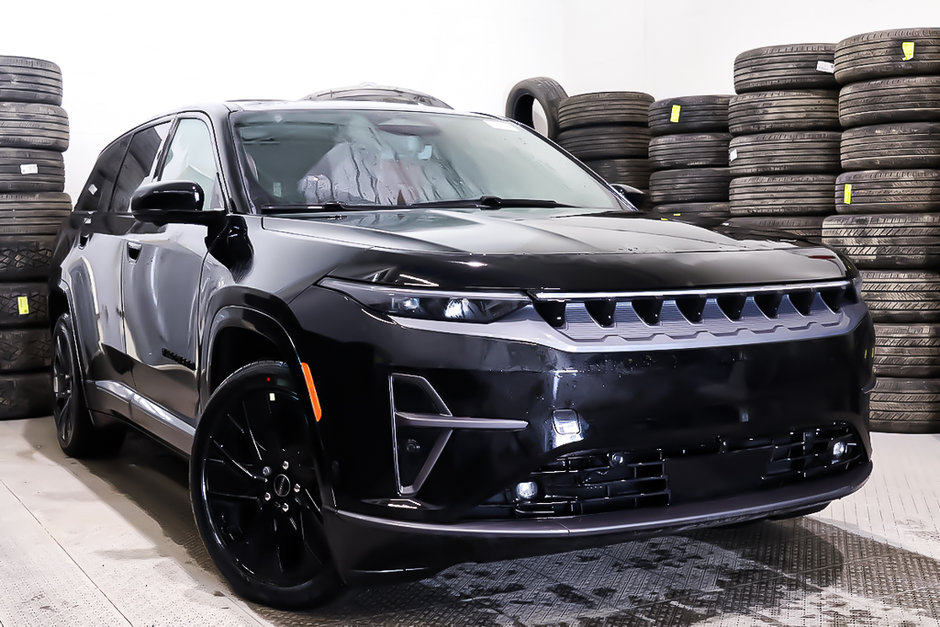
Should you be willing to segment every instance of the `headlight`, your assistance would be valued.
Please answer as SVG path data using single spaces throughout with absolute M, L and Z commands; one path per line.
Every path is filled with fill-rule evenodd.
M 400 288 L 331 278 L 320 280 L 319 285 L 345 294 L 369 309 L 389 315 L 447 321 L 486 323 L 494 321 L 531 303 L 530 299 L 522 293 L 508 292 L 449 292 L 419 289 Z

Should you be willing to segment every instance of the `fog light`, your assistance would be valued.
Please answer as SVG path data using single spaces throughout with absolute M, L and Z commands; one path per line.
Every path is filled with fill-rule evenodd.
M 538 493 L 538 487 L 536 483 L 530 481 L 528 482 L 521 482 L 515 486 L 515 492 L 518 499 L 527 500 L 534 498 Z
M 845 442 L 841 441 L 836 441 L 832 446 L 832 456 L 834 460 L 837 460 L 845 454 L 848 450 L 848 446 Z
M 555 410 L 553 413 L 553 427 L 556 433 L 560 435 L 577 435 L 581 433 L 581 427 L 579 418 L 576 412 L 572 410 Z

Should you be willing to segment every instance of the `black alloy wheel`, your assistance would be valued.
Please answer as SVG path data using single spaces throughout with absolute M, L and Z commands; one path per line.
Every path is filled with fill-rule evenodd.
M 85 401 L 76 347 L 69 314 L 65 313 L 59 317 L 53 331 L 53 350 L 51 370 L 53 401 L 53 415 L 57 433 L 57 440 L 63 452 L 72 457 L 88 457 L 114 454 L 124 440 L 125 431 L 117 426 L 106 429 L 97 429 L 92 422 Z
M 330 599 L 339 588 L 339 579 L 334 568 L 323 527 L 309 399 L 299 392 L 285 364 L 278 362 L 260 362 L 244 367 L 229 376 L 212 395 L 198 426 L 191 462 L 191 498 L 198 527 L 213 561 L 238 594 L 255 601 L 282 608 L 308 607 Z
M 73 403 L 73 384 L 74 374 L 76 370 L 74 357 L 69 342 L 70 331 L 64 326 L 69 322 L 68 315 L 61 317 L 57 323 L 54 335 L 54 350 L 51 368 L 52 380 L 52 388 L 54 397 L 53 412 L 59 442 L 64 450 L 71 441 L 74 434 Z

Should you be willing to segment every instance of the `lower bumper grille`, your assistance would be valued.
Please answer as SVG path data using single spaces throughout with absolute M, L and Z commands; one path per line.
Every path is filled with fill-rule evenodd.
M 519 498 L 515 488 L 504 490 L 476 508 L 471 517 L 497 519 L 571 516 L 604 512 L 667 506 L 671 504 L 697 501 L 755 490 L 767 489 L 846 471 L 865 462 L 864 448 L 855 430 L 844 422 L 832 425 L 790 432 L 782 435 L 754 438 L 737 442 L 718 437 L 712 442 L 675 450 L 659 449 L 644 451 L 601 451 L 569 453 L 536 470 L 517 485 L 534 484 L 535 494 L 529 498 Z
M 773 454 L 764 479 L 765 485 L 775 486 L 847 470 L 864 461 L 864 453 L 861 445 L 853 431 L 846 424 L 794 432 L 773 441 Z M 834 449 L 843 451 L 838 456 L 834 455 Z
M 536 499 L 514 503 L 516 516 L 579 515 L 613 510 L 666 505 L 669 499 L 662 455 L 658 451 L 650 454 L 640 455 L 618 452 L 586 454 L 571 454 L 564 456 L 533 473 L 528 480 L 539 485 L 539 495 Z

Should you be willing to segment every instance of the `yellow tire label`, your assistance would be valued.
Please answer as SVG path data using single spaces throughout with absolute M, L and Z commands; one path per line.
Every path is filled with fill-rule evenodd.
M 26 315 L 30 314 L 28 296 L 19 296 L 17 299 L 18 311 L 19 315 Z
M 680 117 L 681 105 L 675 104 L 671 106 L 670 123 L 679 123 Z
M 902 42 L 902 60 L 907 61 L 913 59 L 915 51 L 915 42 L 910 41 L 908 42 Z
M 843 194 L 843 203 L 850 206 L 852 199 L 852 184 L 845 184 Z

